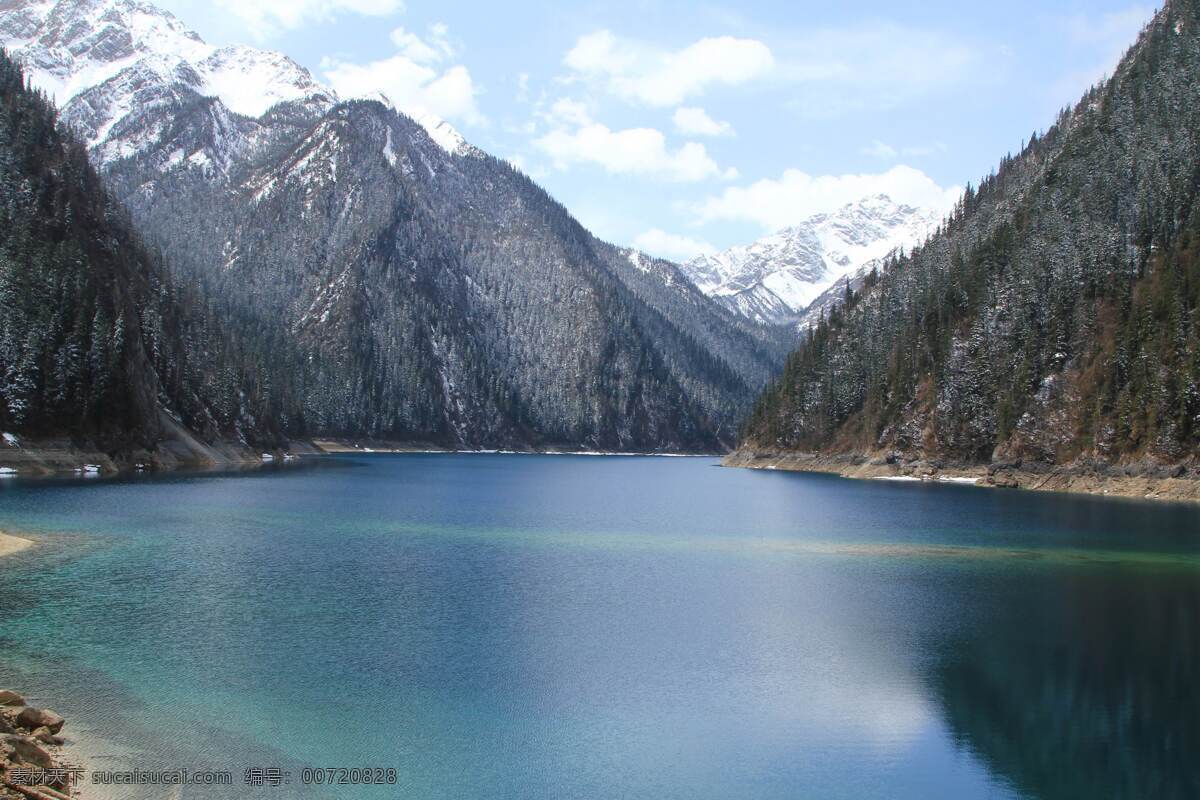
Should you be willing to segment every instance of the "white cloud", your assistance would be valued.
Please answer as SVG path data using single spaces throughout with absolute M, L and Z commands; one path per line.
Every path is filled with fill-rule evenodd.
M 548 110 L 541 115 L 546 121 L 553 125 L 584 126 L 589 125 L 592 121 L 588 107 L 585 103 L 568 98 L 560 98 L 553 103 Z
M 715 253 L 716 249 L 709 242 L 684 236 L 673 234 L 654 228 L 639 234 L 634 241 L 634 245 L 639 249 L 653 255 L 679 262 L 687 261 L 698 255 Z
M 901 151 L 905 156 L 919 157 L 928 156 L 946 152 L 947 148 L 944 142 L 939 141 L 932 144 L 925 145 L 905 146 Z
M 459 63 L 442 69 L 440 64 L 456 55 L 456 50 L 449 44 L 446 26 L 438 24 L 430 27 L 430 36 L 424 39 L 400 28 L 392 32 L 392 41 L 400 49 L 396 55 L 380 60 L 361 64 L 333 59 L 323 59 L 321 66 L 325 80 L 343 98 L 374 98 L 382 95 L 400 110 L 414 116 L 430 114 L 446 119 L 480 125 L 485 121 L 476 104 L 478 91 L 467 68 Z
M 448 30 L 444 24 L 436 23 L 431 26 L 428 37 L 424 39 L 400 26 L 391 32 L 390 37 L 400 54 L 416 63 L 423 64 L 434 64 L 439 63 L 456 55 L 456 50 L 448 40 Z
M 869 145 L 861 149 L 861 154 L 884 160 L 894 160 L 901 156 L 910 157 L 922 157 L 944 152 L 947 146 L 942 142 L 926 145 L 906 146 L 899 149 L 877 139 Z
M 869 156 L 885 160 L 890 160 L 896 158 L 899 154 L 897 150 L 892 146 L 879 140 L 874 140 L 872 144 L 862 149 L 863 154 Z
M 770 50 L 762 41 L 725 36 L 701 39 L 679 50 L 664 50 L 643 42 L 618 37 L 605 29 L 580 37 L 563 61 L 579 76 L 598 81 L 609 91 L 623 99 L 657 107 L 676 105 L 688 98 L 702 94 L 711 84 L 738 85 L 770 72 L 774 60 Z
M 675 112 L 672 119 L 677 131 L 685 135 L 698 136 L 732 136 L 736 134 L 729 122 L 714 120 L 703 108 L 695 107 L 678 107 Z
M 342 14 L 353 14 L 372 17 L 387 16 L 401 12 L 406 8 L 403 0 L 216 0 L 216 5 L 244 23 L 249 32 L 256 38 L 262 39 L 284 30 L 296 29 L 309 24 L 330 22 Z
M 719 195 L 709 197 L 693 208 L 699 222 L 704 223 L 720 220 L 754 221 L 768 231 L 774 231 L 799 222 L 815 214 L 831 211 L 867 196 L 886 194 L 897 202 L 944 211 L 948 210 L 962 193 L 959 187 L 944 189 L 921 171 L 908 166 L 900 165 L 882 173 L 814 176 L 797 169 L 788 169 L 777 179 L 764 179 L 743 187 L 729 187 Z
M 689 142 L 674 150 L 668 149 L 663 133 L 653 128 L 633 128 L 614 131 L 602 124 L 591 122 L 571 131 L 563 129 L 554 130 L 534 141 L 535 146 L 550 157 L 556 168 L 563 169 L 577 163 L 594 163 L 615 174 L 635 174 L 682 182 L 693 182 L 715 177 L 735 178 L 736 170 L 722 170 L 710 156 L 702 144 Z
M 960 34 L 869 19 L 850 27 L 811 29 L 782 36 L 770 46 L 763 40 L 725 36 L 706 38 L 674 50 L 643 41 L 620 37 L 605 29 L 581 36 L 563 59 L 571 74 L 562 80 L 568 83 L 584 81 L 622 99 L 654 107 L 680 105 L 717 85 L 734 86 L 761 79 L 787 91 L 787 104 L 811 118 L 828 118 L 852 111 L 876 112 L 891 109 L 947 87 L 966 84 L 983 85 L 999 70 L 980 43 L 964 39 Z

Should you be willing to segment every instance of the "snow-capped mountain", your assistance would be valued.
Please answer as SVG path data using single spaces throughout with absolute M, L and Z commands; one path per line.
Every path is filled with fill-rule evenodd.
M 101 147 L 130 115 L 144 113 L 161 90 L 185 88 L 201 96 L 218 98 L 231 113 L 257 119 L 278 103 L 309 100 L 327 108 L 336 99 L 301 66 L 280 53 L 241 46 L 215 47 L 206 43 L 172 15 L 140 0 L 61 0 L 31 4 L 10 0 L 0 3 L 0 38 L 10 53 L 23 63 L 33 84 L 47 93 L 61 108 L 65 119 L 88 137 L 89 148 Z
M 287 434 L 357 436 L 465 447 L 579 447 L 616 450 L 715 450 L 730 444 L 758 389 L 777 371 L 794 339 L 790 332 L 756 325 L 703 295 L 672 263 L 633 255 L 594 237 L 519 170 L 469 145 L 450 125 L 433 116 L 399 114 L 387 97 L 339 98 L 284 55 L 245 48 L 212 48 L 173 17 L 139 0 L 60 0 L 31 5 L 25 0 L 0 0 L 0 39 L 62 105 L 62 118 L 83 138 L 111 196 L 126 208 L 140 236 L 160 254 L 172 278 L 200 293 L 255 381 L 268 388 L 272 406 L 255 413 L 278 416 Z M 202 376 L 215 385 L 233 387 L 232 377 Z
M 66 122 L 84 138 L 97 161 L 105 164 L 147 149 L 165 133 L 160 127 L 147 123 L 155 110 L 178 99 L 182 93 L 217 99 L 227 113 L 256 121 L 281 104 L 293 104 L 315 118 L 339 101 L 335 93 L 315 80 L 309 71 L 282 53 L 239 45 L 216 47 L 205 42 L 170 13 L 141 0 L 0 0 L 0 42 L 25 68 L 32 83 L 56 101 Z M 450 152 L 465 152 L 472 149 L 450 124 L 432 115 L 422 114 L 419 121 L 436 141 Z M 224 143 L 231 148 L 253 143 L 255 129 L 231 121 L 226 127 L 242 135 Z M 202 160 L 215 160 L 210 152 Z M 197 155 L 185 152 L 180 159 Z
M 832 213 L 816 215 L 795 226 L 777 232 L 748 245 L 737 246 L 713 255 L 702 255 L 684 264 L 682 269 L 700 290 L 737 312 L 758 322 L 776 324 L 797 322 L 812 303 L 842 278 L 851 275 L 900 248 L 908 249 L 921 243 L 938 226 L 939 212 L 896 203 L 882 193 L 851 203 Z

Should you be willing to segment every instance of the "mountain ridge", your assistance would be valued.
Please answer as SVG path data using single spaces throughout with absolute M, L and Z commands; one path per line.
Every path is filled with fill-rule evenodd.
M 143 0 L 49 0 L 32 4 L 17 0 L 1 0 L 0 23 L 9 53 L 22 62 L 30 79 L 59 105 L 63 119 L 78 131 L 101 163 L 129 155 L 129 148 L 103 147 L 112 132 L 132 113 L 145 113 L 147 103 L 137 99 L 138 89 L 148 84 L 181 83 L 200 96 L 218 98 L 229 111 L 248 120 L 260 120 L 278 105 L 294 104 L 322 113 L 344 98 L 316 80 L 308 70 L 281 52 L 240 45 L 211 46 L 169 12 Z M 414 117 L 446 151 L 468 153 L 473 149 L 450 123 L 426 111 Z M 382 94 L 377 97 L 394 108 L 392 101 Z
M 875 194 L 847 204 L 831 212 L 817 214 L 749 244 L 736 246 L 715 254 L 697 256 L 681 266 L 701 290 L 729 308 L 757 322 L 772 324 L 807 324 L 809 307 L 827 290 L 843 279 L 868 270 L 888 255 L 921 244 L 942 220 L 939 212 L 895 202 L 885 194 Z
M 63 115 L 77 125 L 88 109 L 129 109 L 90 149 L 108 184 L 182 285 L 194 287 L 233 333 L 269 389 L 289 437 L 357 437 L 467 448 L 564 448 L 714 452 L 730 446 L 756 392 L 776 370 L 795 334 L 750 324 L 704 297 L 667 261 L 630 259 L 628 252 L 595 238 L 537 185 L 510 166 L 464 143 L 450 127 L 410 118 L 377 101 L 299 98 L 275 104 L 258 119 L 236 114 L 186 73 L 125 69 L 120 87 L 111 79 L 70 99 Z M 94 0 L 98 6 L 128 8 L 133 0 Z

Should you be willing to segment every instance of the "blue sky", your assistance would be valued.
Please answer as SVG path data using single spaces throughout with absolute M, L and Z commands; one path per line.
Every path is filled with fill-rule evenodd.
M 402 107 L 433 112 L 451 121 L 473 143 L 522 167 L 600 237 L 677 259 L 742 242 L 879 190 L 911 203 L 938 204 L 984 174 L 1112 68 L 1156 7 L 1113 0 L 1062 3 L 1016 2 L 825 3 L 748 0 L 730 4 L 647 0 L 584 2 L 435 3 L 424 0 L 157 0 L 213 44 L 245 43 L 284 51 L 345 96 L 380 89 Z

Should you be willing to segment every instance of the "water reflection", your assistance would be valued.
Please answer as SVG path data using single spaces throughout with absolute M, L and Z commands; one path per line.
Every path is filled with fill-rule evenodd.
M 961 742 L 1026 796 L 1040 798 L 1200 798 L 1200 580 L 1193 574 L 1116 574 L 1090 572 L 1058 578 L 1030 576 L 1024 591 L 1016 592 L 943 650 L 945 657 L 933 674 L 935 694 L 940 698 L 947 724 Z

